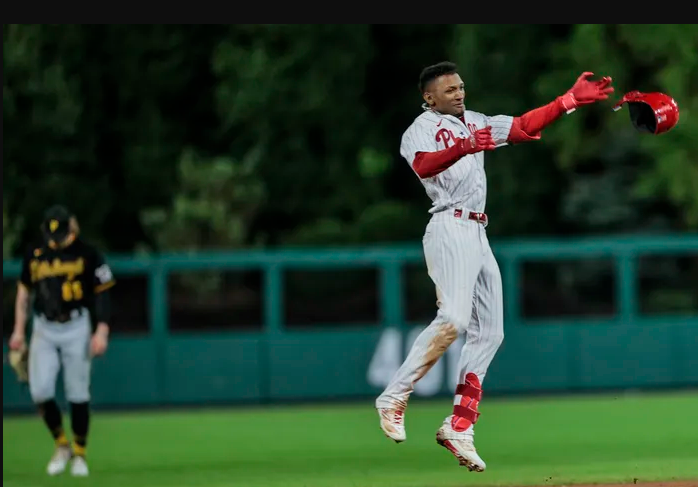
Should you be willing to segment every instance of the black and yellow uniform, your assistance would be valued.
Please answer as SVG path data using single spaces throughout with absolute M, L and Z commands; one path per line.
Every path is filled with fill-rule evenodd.
M 29 387 L 31 395 L 59 447 L 68 446 L 63 429 L 61 413 L 55 399 L 55 387 L 58 373 L 62 366 L 66 397 L 70 404 L 74 441 L 73 454 L 84 456 L 89 425 L 90 379 L 91 366 L 90 343 L 94 325 L 102 323 L 109 325 L 110 304 L 108 291 L 116 282 L 102 253 L 79 237 L 75 217 L 63 206 L 54 206 L 48 210 L 41 226 L 44 239 L 42 244 L 30 248 L 23 259 L 20 283 L 33 293 L 32 335 L 29 350 Z
M 100 312 L 96 310 L 96 296 L 114 285 L 115 281 L 110 269 L 101 253 L 91 245 L 77 237 L 67 247 L 53 248 L 47 245 L 32 249 L 24 259 L 20 283 L 36 293 L 33 305 L 33 312 L 52 322 L 67 322 L 78 313 L 86 311 L 97 312 L 96 321 L 101 321 Z

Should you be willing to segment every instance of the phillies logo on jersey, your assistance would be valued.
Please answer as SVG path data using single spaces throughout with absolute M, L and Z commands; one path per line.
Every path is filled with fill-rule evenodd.
M 455 144 L 455 135 L 450 129 L 442 128 L 437 131 L 435 138 L 438 143 L 442 143 L 446 149 Z M 471 135 L 478 129 L 473 123 L 467 123 L 466 126 Z M 465 131 L 460 131 L 459 136 L 462 138 L 466 136 Z M 441 125 L 441 120 L 440 122 L 437 126 Z
M 452 131 L 446 128 L 442 128 L 437 132 L 435 136 L 437 143 L 443 143 L 445 149 L 448 149 L 450 146 L 455 144 L 455 137 Z

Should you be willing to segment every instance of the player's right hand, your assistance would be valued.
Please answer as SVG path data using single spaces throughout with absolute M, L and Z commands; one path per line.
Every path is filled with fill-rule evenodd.
M 485 150 L 494 150 L 496 146 L 491 134 L 491 125 L 474 132 L 470 137 L 461 139 L 461 147 L 464 154 L 473 154 Z
M 22 349 L 25 345 L 26 339 L 24 333 L 17 332 L 13 332 L 10 338 L 8 346 L 12 350 L 18 350 Z

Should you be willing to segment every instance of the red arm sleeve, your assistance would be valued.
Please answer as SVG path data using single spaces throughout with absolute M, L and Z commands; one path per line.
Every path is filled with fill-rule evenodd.
M 514 118 L 508 139 L 508 142 L 517 143 L 541 139 L 541 130 L 559 118 L 565 111 L 559 98 L 546 105 L 527 112 L 519 117 Z
M 412 164 L 412 166 L 420 178 L 425 179 L 437 175 L 456 163 L 459 159 L 465 155 L 462 139 L 457 139 L 456 144 L 444 150 L 433 152 L 418 152 Z

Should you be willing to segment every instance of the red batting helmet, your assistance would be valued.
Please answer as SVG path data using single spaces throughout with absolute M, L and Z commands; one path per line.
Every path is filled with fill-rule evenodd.
M 671 130 L 677 123 L 679 119 L 679 109 L 675 100 L 670 96 L 660 92 L 643 93 L 639 91 L 631 91 L 624 95 L 622 99 L 613 107 L 614 111 L 620 110 L 623 104 L 627 102 L 629 106 L 630 117 L 633 125 L 638 131 L 645 132 L 657 135 Z

